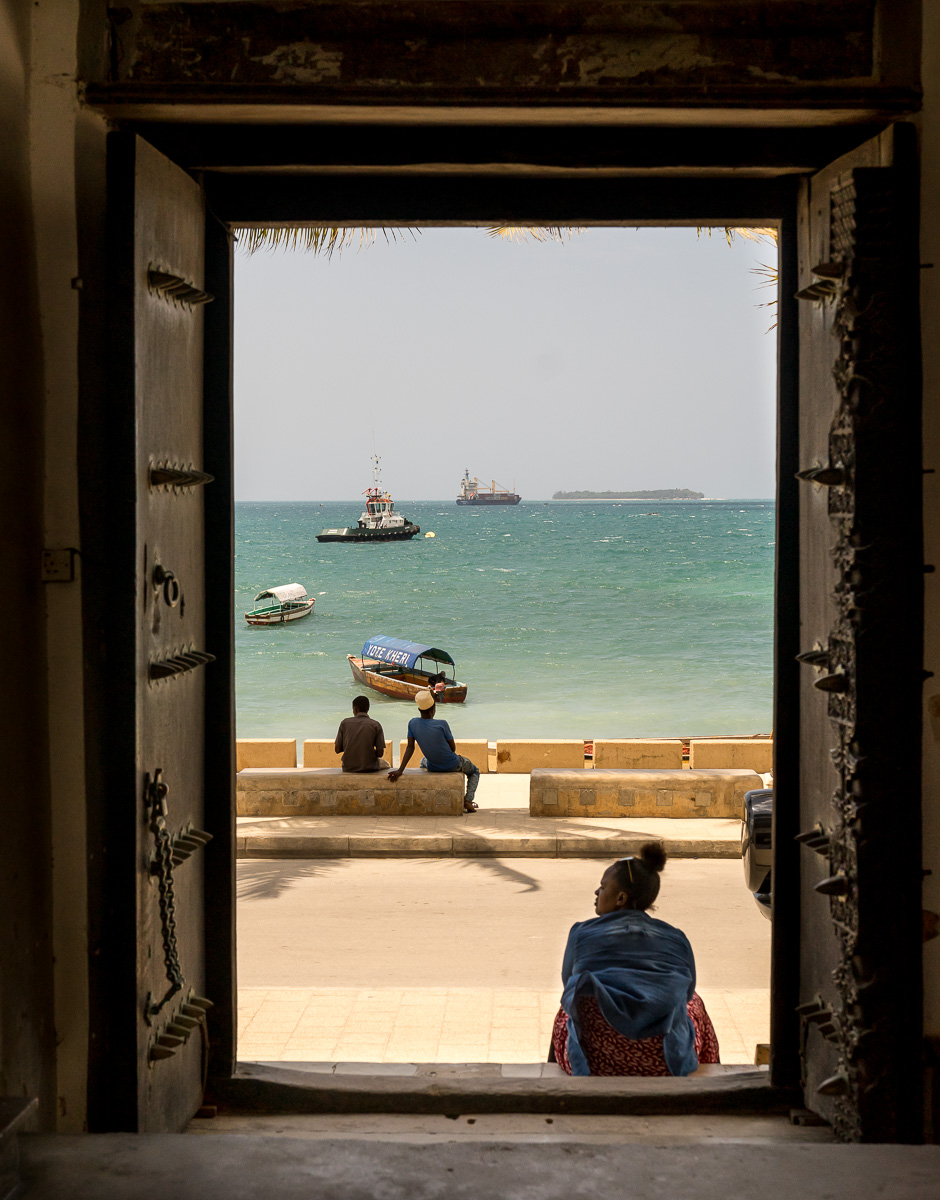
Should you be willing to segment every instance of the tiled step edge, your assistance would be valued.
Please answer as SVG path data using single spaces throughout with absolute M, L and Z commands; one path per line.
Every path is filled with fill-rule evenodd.
M 643 843 L 650 840 L 650 835 L 620 835 L 608 838 L 543 836 L 523 837 L 456 835 L 380 835 L 326 836 L 274 833 L 239 836 L 237 840 L 237 858 L 447 857 L 614 857 L 637 853 Z M 667 854 L 673 858 L 708 858 L 737 859 L 741 856 L 739 842 L 725 839 L 678 839 L 674 841 L 667 838 L 664 842 Z
M 473 1075 L 468 1077 L 433 1075 L 401 1076 L 317 1073 L 240 1062 L 232 1079 L 210 1081 L 211 1101 L 227 1112 L 258 1113 L 441 1113 L 452 1116 L 470 1113 L 501 1112 L 646 1115 L 786 1112 L 794 1103 L 794 1095 L 771 1086 L 767 1071 L 752 1070 L 695 1078 L 559 1078 L 519 1079 Z

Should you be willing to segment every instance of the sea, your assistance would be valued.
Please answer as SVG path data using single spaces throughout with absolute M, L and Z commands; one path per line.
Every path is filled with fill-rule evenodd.
M 396 510 L 420 525 L 422 532 L 412 541 L 367 545 L 316 542 L 321 528 L 356 524 L 362 503 L 241 502 L 236 504 L 236 624 L 237 732 L 239 737 L 331 738 L 361 687 L 354 682 L 347 660 L 372 636 L 387 635 L 439 647 L 455 659 L 457 678 L 468 685 L 467 703 L 441 708 L 457 738 L 592 738 L 770 733 L 772 722 L 774 503 L 768 500 L 523 502 L 515 507 L 469 508 L 450 502 L 396 501 Z M 300 582 L 317 601 L 310 617 L 284 625 L 250 628 L 242 616 L 265 587 Z M 370 693 L 371 704 L 389 739 L 403 737 L 414 706 Z

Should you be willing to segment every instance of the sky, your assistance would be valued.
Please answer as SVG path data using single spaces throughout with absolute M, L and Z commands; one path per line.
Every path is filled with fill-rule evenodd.
M 454 499 L 463 471 L 517 490 L 525 500 L 547 500 L 555 491 L 690 488 L 716 498 L 766 498 L 774 495 L 776 339 L 765 302 L 773 298 L 753 268 L 775 262 L 775 247 L 738 239 L 729 247 L 721 230 L 700 238 L 694 229 L 592 228 L 560 244 L 493 240 L 483 228 L 431 228 L 325 258 L 298 251 L 236 252 L 235 430 L 237 500 L 357 500 L 371 481 L 372 439 L 382 460 L 383 482 L 397 500 Z

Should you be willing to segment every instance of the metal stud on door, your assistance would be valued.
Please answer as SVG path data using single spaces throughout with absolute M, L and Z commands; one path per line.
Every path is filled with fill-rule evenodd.
M 178 1131 L 201 1104 L 208 1047 L 205 953 L 204 847 L 209 840 L 204 812 L 205 675 L 215 661 L 205 637 L 205 493 L 213 477 L 203 469 L 203 319 L 211 297 L 204 289 L 205 209 L 201 188 L 191 177 L 134 134 L 116 133 L 109 137 L 109 196 L 111 296 L 109 410 L 113 459 L 134 467 L 116 474 L 112 504 L 120 532 L 109 567 L 114 597 L 113 648 L 105 641 L 99 652 L 107 660 L 107 687 L 121 718 L 108 754 L 118 766 L 109 780 L 108 810 L 113 822 L 101 854 L 103 887 L 109 898 L 100 953 L 93 958 L 93 989 L 136 998 L 136 1022 L 129 1022 L 123 1010 L 93 1031 L 91 1125 L 95 1130 Z
M 799 820 L 801 933 L 800 1004 L 803 1085 L 806 1105 L 830 1120 L 843 1140 L 912 1141 L 920 1139 L 920 966 L 919 749 L 921 588 L 918 346 L 912 176 L 904 167 L 903 130 L 890 131 L 823 170 L 804 185 L 800 211 L 800 500 L 801 550 L 800 623 L 807 648 L 802 654 Z

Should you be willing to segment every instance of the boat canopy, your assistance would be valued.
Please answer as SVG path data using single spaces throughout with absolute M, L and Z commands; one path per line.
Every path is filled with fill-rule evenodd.
M 264 590 L 255 597 L 255 603 L 265 598 L 272 597 L 282 603 L 287 601 L 308 599 L 307 592 L 301 584 L 292 583 Z
M 394 664 L 406 668 L 411 668 L 419 658 L 425 657 L 440 663 L 444 663 L 454 666 L 454 659 L 444 651 L 430 646 L 385 636 L 377 636 L 369 639 L 363 647 L 362 657 Z

